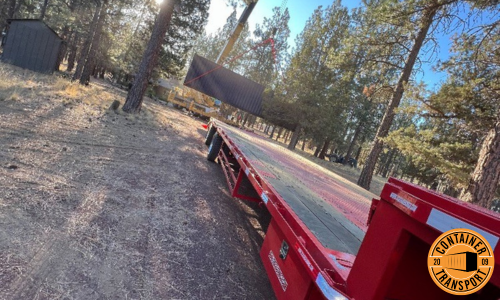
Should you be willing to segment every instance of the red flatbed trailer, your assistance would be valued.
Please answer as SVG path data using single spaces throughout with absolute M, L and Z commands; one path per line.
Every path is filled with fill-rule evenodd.
M 217 158 L 226 176 L 232 196 L 245 200 L 259 202 L 266 206 L 272 217 L 260 254 L 277 299 L 354 299 L 359 300 L 392 299 L 408 300 L 419 299 L 500 299 L 500 282 L 499 259 L 495 264 L 496 270 L 487 285 L 477 293 L 466 296 L 454 296 L 439 289 L 432 280 L 427 269 L 427 255 L 431 245 L 441 233 L 454 228 L 466 228 L 475 230 L 487 239 L 497 255 L 499 254 L 500 219 L 498 214 L 396 179 L 390 178 L 379 197 L 371 200 L 372 194 L 288 150 L 253 133 L 238 129 L 212 119 L 208 126 L 206 144 L 210 146 L 207 158 L 213 161 Z M 242 194 L 240 188 L 245 183 L 250 183 L 255 191 L 254 195 Z

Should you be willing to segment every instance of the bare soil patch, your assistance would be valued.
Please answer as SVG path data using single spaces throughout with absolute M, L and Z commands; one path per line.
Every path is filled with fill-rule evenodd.
M 206 149 L 203 143 L 205 131 L 201 129 L 202 121 L 187 116 L 158 102 L 147 100 L 140 116 L 131 116 L 107 110 L 113 100 L 124 101 L 124 93 L 101 82 L 84 88 L 58 77 L 39 75 L 0 63 L 0 299 L 273 299 L 274 295 L 258 254 L 269 218 L 265 209 L 231 198 L 228 194 L 225 179 L 218 165 L 205 161 Z

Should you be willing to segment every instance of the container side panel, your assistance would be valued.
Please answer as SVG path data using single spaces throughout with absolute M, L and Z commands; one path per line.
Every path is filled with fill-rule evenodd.
M 184 84 L 189 87 L 208 95 L 242 110 L 258 116 L 262 115 L 262 95 L 265 87 L 257 83 L 216 64 L 200 56 L 195 55 L 192 62 L 185 79 Z

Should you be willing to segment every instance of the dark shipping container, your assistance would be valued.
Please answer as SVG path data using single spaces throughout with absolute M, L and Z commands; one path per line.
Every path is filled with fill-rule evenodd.
M 443 266 L 446 268 L 468 272 L 475 271 L 478 269 L 477 260 L 478 262 L 478 257 L 477 253 L 471 252 L 464 252 L 448 255 L 443 257 Z
M 200 56 L 195 55 L 192 62 L 185 79 L 184 85 L 217 99 L 228 104 L 257 116 L 262 116 L 262 95 L 264 90 L 264 86 L 246 78 Z

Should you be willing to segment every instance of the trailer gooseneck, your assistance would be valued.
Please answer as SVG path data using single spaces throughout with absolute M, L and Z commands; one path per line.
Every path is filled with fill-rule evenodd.
M 373 197 L 367 192 L 290 151 L 255 134 L 231 127 L 219 121 L 210 120 L 205 144 L 209 146 L 208 160 L 218 160 L 224 171 L 232 196 L 249 201 L 263 202 L 272 217 L 260 254 L 277 299 L 351 299 L 362 300 L 395 299 L 403 300 L 424 299 L 473 299 L 500 300 L 500 271 L 496 270 L 487 285 L 478 292 L 467 296 L 457 296 L 446 293 L 433 282 L 427 269 L 427 255 L 434 240 L 442 233 L 454 228 L 466 228 L 474 230 L 486 238 L 494 250 L 494 254 L 499 255 L 500 219 L 498 214 L 390 177 L 379 198 Z M 242 182 L 250 183 L 254 191 L 250 194 L 241 192 Z M 495 267 L 499 268 L 497 260 Z

